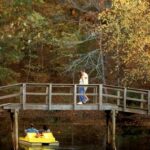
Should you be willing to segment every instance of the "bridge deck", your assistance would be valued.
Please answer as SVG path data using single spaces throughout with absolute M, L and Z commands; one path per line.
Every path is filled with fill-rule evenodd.
M 78 105 L 74 106 L 73 104 L 53 104 L 51 105 L 51 109 L 49 109 L 48 105 L 46 104 L 41 104 L 29 103 L 31 104 L 26 104 L 25 108 L 23 109 L 25 110 L 97 110 L 104 111 L 111 110 L 122 111 L 132 113 L 145 114 L 147 114 L 147 110 L 142 110 L 130 108 L 126 108 L 126 110 L 124 111 L 122 107 L 119 107 L 115 105 L 107 103 L 103 104 L 100 108 L 99 105 L 100 104 L 88 104 Z M 22 105 L 19 103 L 11 103 L 3 105 L 3 110 L 16 110 L 14 109 L 20 110 L 22 109 Z
M 52 104 L 51 106 L 51 110 L 109 110 L 116 109 L 117 111 L 118 107 L 116 105 L 104 104 L 103 104 L 100 109 L 98 104 L 88 104 L 78 105 L 74 106 L 73 104 Z M 25 110 L 49 110 L 49 108 L 47 104 L 38 104 L 32 103 L 34 104 L 29 103 L 31 104 L 26 104 L 25 106 Z M 3 109 L 9 110 L 10 109 L 22 109 L 22 105 L 19 103 L 11 103 L 13 104 L 8 104 L 4 106 L 3 105 Z

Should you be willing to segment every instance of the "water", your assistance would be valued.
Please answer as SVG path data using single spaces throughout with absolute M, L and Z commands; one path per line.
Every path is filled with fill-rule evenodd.
M 25 146 L 27 147 L 22 147 L 22 149 L 20 150 L 94 150 L 95 149 L 96 150 L 101 150 L 99 148 L 101 147 L 99 146 L 94 146 L 88 145 L 86 146 L 67 146 L 55 148 L 52 148 L 48 146 L 43 146 L 35 147 L 31 147 Z
M 86 123 L 82 124 L 77 123 L 75 124 L 67 123 L 67 121 L 66 120 L 54 119 L 54 117 L 48 117 L 51 115 L 46 116 L 46 120 L 43 120 L 42 115 L 37 114 L 42 117 L 41 118 L 39 118 L 35 117 L 31 119 L 35 124 L 37 128 L 41 127 L 42 123 L 46 123 L 50 126 L 53 133 L 56 138 L 60 143 L 60 146 L 56 148 L 52 148 L 48 146 L 36 147 L 27 147 L 21 146 L 20 145 L 19 150 L 109 150 L 106 144 L 106 126 L 100 124 L 101 121 L 96 123 L 95 121 L 89 124 L 89 119 Z M 129 127 L 119 126 L 117 129 L 116 146 L 116 150 L 150 150 L 150 130 L 149 128 L 141 127 L 143 128 L 133 126 Z M 7 115 L 0 118 L 0 150 L 12 150 L 11 133 L 9 115 Z M 24 118 L 19 120 L 19 133 L 20 137 L 21 135 L 24 131 L 25 127 L 30 123 L 30 118 Z M 89 118 L 89 114 L 87 114 L 87 118 Z M 82 117 L 82 118 L 86 119 L 86 116 Z M 99 115 L 97 118 L 100 119 Z
M 117 137 L 116 146 L 116 150 L 150 150 L 150 136 L 145 136 L 141 135 L 140 137 L 140 135 L 136 136 L 131 135 L 127 135 L 125 136 L 121 136 Z M 74 146 L 76 145 L 72 146 L 71 145 L 69 146 L 63 146 L 63 145 L 57 148 L 53 148 L 45 146 L 41 147 L 25 147 L 22 149 L 19 150 L 105 150 L 107 149 L 105 144 L 103 143 L 104 145 L 101 144 L 97 145 L 92 145 L 91 143 L 89 146 L 87 142 L 87 145 L 82 145 Z
M 125 135 L 118 135 L 116 141 L 116 150 L 149 150 L 150 148 L 150 135 L 145 135 L 145 133 L 143 134 L 133 135 L 129 134 Z M 53 148 L 49 146 L 37 146 L 31 147 L 20 145 L 20 146 L 19 150 L 108 150 L 110 149 L 106 147 L 105 139 L 104 141 L 100 141 L 100 143 L 94 144 L 92 144 L 92 140 L 90 143 L 86 143 L 78 144 L 74 143 L 74 145 L 71 143 L 69 143 L 66 145 L 63 144 L 63 141 L 61 141 L 61 143 L 59 147 Z M 3 143 L 0 143 L 0 150 L 12 150 L 12 148 L 11 144 L 8 143 L 11 141 L 7 140 L 9 141 L 3 141 Z M 76 143 L 78 140 L 79 139 L 76 139 Z M 143 130 L 145 130 L 144 128 Z
M 135 136 L 131 135 L 127 135 L 125 136 L 120 136 L 117 141 L 117 150 L 150 150 L 150 136 L 144 135 L 146 136 L 142 135 Z

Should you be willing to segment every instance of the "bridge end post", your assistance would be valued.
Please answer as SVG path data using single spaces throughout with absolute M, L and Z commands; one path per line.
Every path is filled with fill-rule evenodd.
M 106 130 L 107 138 L 107 142 L 106 140 L 107 147 L 111 148 L 112 150 L 116 150 L 116 111 L 117 110 L 113 109 L 110 111 L 106 111 L 106 123 L 107 127 Z
M 110 115 L 110 111 L 105 111 L 106 113 L 106 142 L 107 146 L 110 145 L 111 141 L 110 143 L 111 140 L 110 139 L 110 122 L 111 116 Z
M 116 148 L 116 111 L 114 108 L 112 111 L 112 146 L 113 150 L 117 149 Z
M 19 145 L 18 141 L 19 143 L 18 138 L 18 120 L 19 110 L 16 109 L 10 112 L 11 121 L 11 125 L 12 139 L 13 146 L 14 150 L 18 150 L 19 146 Z

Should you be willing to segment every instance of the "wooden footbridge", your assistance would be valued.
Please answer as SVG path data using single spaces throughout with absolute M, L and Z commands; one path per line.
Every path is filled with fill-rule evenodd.
M 88 88 L 86 95 L 89 97 L 89 101 L 85 104 L 79 105 L 77 104 L 79 95 L 78 91 L 78 87 L 82 85 L 74 84 L 64 84 L 42 83 L 21 83 L 17 84 L 14 84 L 0 87 L 0 110 L 9 110 L 12 121 L 12 134 L 14 141 L 14 149 L 18 150 L 18 116 L 19 110 L 47 110 L 51 111 L 52 110 L 94 110 L 105 111 L 107 115 L 106 119 L 108 128 L 107 129 L 108 139 L 108 143 L 114 143 L 115 139 L 116 116 L 116 112 L 125 112 L 141 114 L 145 114 L 150 115 L 150 90 L 136 89 L 124 87 L 120 87 L 107 85 L 97 84 L 92 84 L 86 85 Z M 113 144 L 113 150 L 115 147 Z

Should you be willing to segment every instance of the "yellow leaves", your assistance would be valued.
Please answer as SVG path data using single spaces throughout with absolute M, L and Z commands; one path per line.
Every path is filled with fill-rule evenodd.
M 39 13 L 35 11 L 34 10 L 31 14 L 31 15 L 28 16 L 28 21 L 32 23 L 33 26 L 39 27 L 44 24 L 46 23 L 45 17 L 44 17 Z
M 108 11 L 104 11 L 98 16 L 101 23 L 98 28 L 98 32 L 102 33 L 102 45 L 103 49 L 107 54 L 105 55 L 111 55 L 111 59 L 112 59 L 117 62 L 114 63 L 117 65 L 112 67 L 115 68 L 118 64 L 118 57 L 119 59 L 121 68 L 119 69 L 123 70 L 123 80 L 131 83 L 133 80 L 135 81 L 139 79 L 143 79 L 143 75 L 145 78 L 150 77 L 150 14 L 149 7 L 147 2 L 143 0 L 142 1 L 136 0 L 114 0 L 114 6 Z M 115 75 L 115 70 L 114 73 Z

